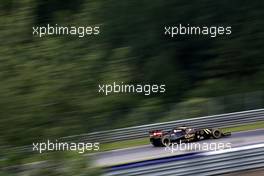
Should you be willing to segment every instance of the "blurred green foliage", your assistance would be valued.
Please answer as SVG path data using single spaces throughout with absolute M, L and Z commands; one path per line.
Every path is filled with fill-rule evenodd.
M 55 0 L 38 1 L 34 0 L 1 0 L 0 7 L 0 123 L 0 146 L 21 146 L 47 138 L 51 139 L 64 136 L 127 126 L 150 123 L 162 120 L 171 120 L 207 114 L 208 105 L 217 105 L 217 109 L 211 113 L 228 112 L 245 108 L 234 108 L 238 105 L 229 101 L 214 101 L 213 97 L 223 97 L 230 94 L 240 94 L 263 90 L 264 80 L 263 40 L 264 40 L 263 1 L 227 1 L 195 0 L 191 2 L 176 0 L 172 1 L 128 0 L 124 1 L 102 0 L 91 1 L 87 0 Z M 165 25 L 176 25 L 180 23 L 185 24 L 214 26 L 219 25 L 232 26 L 232 35 L 217 38 L 181 36 L 174 39 L 165 38 L 163 34 Z M 98 93 L 98 84 L 111 83 L 115 81 L 127 83 L 148 83 L 166 84 L 166 94 L 146 96 L 142 95 L 120 94 L 105 96 Z M 99 25 L 101 29 L 100 36 L 80 38 L 71 36 L 52 36 L 37 38 L 32 35 L 32 27 L 49 23 L 70 26 L 92 26 Z M 221 108 L 224 104 L 230 109 Z
M 58 153 L 52 152 L 54 153 L 47 154 L 45 154 L 49 156 L 46 156 L 46 160 L 43 160 L 42 156 L 38 155 L 39 156 L 34 158 L 35 162 L 29 162 L 30 164 L 17 165 L 13 166 L 5 167 L 5 170 L 2 172 L 0 172 L 0 176 L 16 176 L 14 175 L 37 176 L 41 175 L 50 176 L 96 176 L 101 175 L 101 170 L 92 166 L 91 158 L 85 157 L 75 153 L 71 152 L 56 152 Z

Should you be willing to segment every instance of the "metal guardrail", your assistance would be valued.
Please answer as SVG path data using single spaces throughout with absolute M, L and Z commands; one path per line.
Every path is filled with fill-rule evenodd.
M 188 126 L 197 127 L 205 127 L 209 128 L 210 127 L 214 128 L 219 127 L 226 127 L 239 125 L 247 123 L 255 122 L 264 120 L 264 109 L 258 109 L 256 110 L 245 111 L 239 112 L 231 113 L 194 118 L 190 119 L 180 120 L 168 122 L 145 125 L 132 127 L 119 129 L 105 131 L 89 133 L 87 134 L 77 135 L 66 137 L 61 138 L 61 140 L 66 141 L 71 141 L 94 142 L 111 142 L 130 139 L 134 139 L 138 138 L 147 137 L 149 131 L 158 129 L 163 130 L 169 130 L 175 127 L 184 125 Z
M 131 168 L 129 165 L 114 167 L 108 170 L 105 176 L 124 176 L 122 175 L 131 176 L 137 176 L 141 175 L 148 176 L 179 176 L 200 175 L 207 176 L 212 175 L 216 175 L 243 170 L 259 168 L 264 167 L 264 143 L 262 144 L 254 145 L 254 147 L 249 149 L 241 149 L 221 152 L 213 154 L 209 152 L 202 153 L 182 159 L 178 158 L 180 156 L 176 156 L 174 160 L 171 158 L 168 160 L 164 160 L 152 162 L 152 164 L 148 164 L 144 163 L 131 165 Z

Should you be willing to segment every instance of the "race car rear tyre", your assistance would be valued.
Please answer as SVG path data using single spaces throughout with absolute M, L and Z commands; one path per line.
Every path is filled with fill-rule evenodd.
M 162 144 L 165 146 L 170 146 L 171 142 L 169 138 L 167 137 L 163 137 L 162 140 Z
M 201 135 L 200 134 L 196 134 L 195 137 L 195 141 L 197 141 L 201 140 Z
M 212 134 L 213 138 L 215 139 L 219 139 L 222 135 L 221 131 L 218 129 L 213 129 Z
M 152 145 L 155 147 L 162 147 L 163 145 L 160 139 L 153 139 L 155 140 L 151 141 Z
M 204 130 L 200 130 L 199 133 L 201 136 L 204 136 Z

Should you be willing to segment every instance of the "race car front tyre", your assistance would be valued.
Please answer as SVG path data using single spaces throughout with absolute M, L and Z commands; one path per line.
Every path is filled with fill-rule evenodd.
M 214 139 L 219 139 L 222 135 L 221 131 L 218 129 L 213 129 L 212 131 L 212 135 Z

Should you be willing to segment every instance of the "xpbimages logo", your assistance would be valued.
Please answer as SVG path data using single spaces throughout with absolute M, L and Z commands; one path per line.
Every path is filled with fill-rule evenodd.
M 214 151 L 227 149 L 231 149 L 231 143 L 227 142 L 227 143 L 220 142 L 216 143 L 215 142 L 209 143 L 204 142 L 202 143 L 182 143 L 182 141 L 178 142 L 180 143 L 170 143 L 166 145 L 165 151 L 170 151 L 172 153 L 179 151 Z
M 173 38 L 180 35 L 192 35 L 209 36 L 213 38 L 220 36 L 227 36 L 232 34 L 232 27 L 230 26 L 192 26 L 189 24 L 185 25 L 179 24 L 180 25 L 172 26 L 166 26 L 164 27 L 165 31 L 164 34 L 167 36 L 171 36 L 169 37 Z
M 112 93 L 132 93 L 143 94 L 147 96 L 152 95 L 150 94 L 165 93 L 166 91 L 166 85 L 164 84 L 159 85 L 157 84 L 145 84 L 143 85 L 139 84 L 133 85 L 135 84 L 124 84 L 122 81 L 120 84 L 115 82 L 112 83 L 114 84 L 99 84 L 98 87 L 98 92 L 105 95 L 108 95 Z
M 49 24 L 46 25 L 48 26 L 36 26 L 32 27 L 33 33 L 32 31 L 33 36 L 37 36 L 41 38 L 41 37 L 49 35 L 68 35 L 77 36 L 81 38 L 86 36 L 89 35 L 99 35 L 100 33 L 100 27 L 98 26 L 93 26 L 95 27 L 89 26 L 77 26 L 79 27 L 73 26 L 58 26 L 58 24 L 56 24 L 53 26 Z
M 58 142 L 57 140 L 54 142 L 50 142 L 52 141 L 48 140 L 45 142 L 37 143 L 33 143 L 32 145 L 33 147 L 33 151 L 38 151 L 36 152 L 42 153 L 46 151 L 76 151 L 81 154 L 85 152 L 86 151 L 99 151 L 100 149 L 100 143 L 76 143 L 70 142 L 72 143 L 62 142 Z

